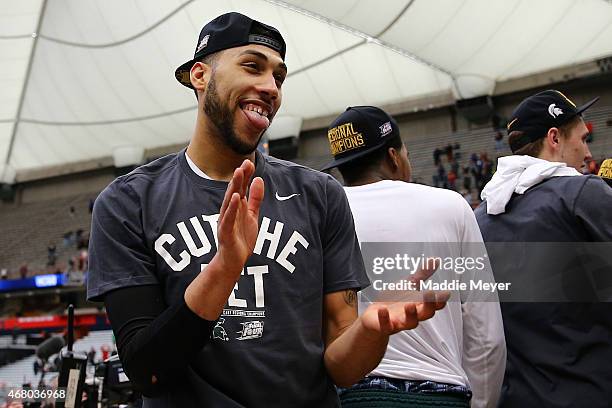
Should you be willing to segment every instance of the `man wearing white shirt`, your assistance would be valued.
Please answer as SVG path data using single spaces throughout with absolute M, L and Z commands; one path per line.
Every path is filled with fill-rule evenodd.
M 354 219 L 359 242 L 411 242 L 434 246 L 442 244 L 458 257 L 465 256 L 461 251 L 469 250 L 467 243 L 484 244 L 472 210 L 466 201 L 456 192 L 409 183 L 411 170 L 407 150 L 401 140 L 396 122 L 382 110 L 368 106 L 349 107 L 329 126 L 328 135 L 334 160 L 323 169 L 338 167 L 345 181 L 345 189 Z M 498 302 L 463 302 L 451 301 L 431 321 L 422 323 L 414 330 L 397 334 L 390 338 L 386 353 L 378 367 L 357 385 L 340 391 L 343 407 L 351 407 L 366 402 L 372 407 L 425 406 L 470 407 L 476 407 L 496 407 L 505 368 L 506 351 L 500 310 Z M 360 309 L 366 304 L 361 296 Z

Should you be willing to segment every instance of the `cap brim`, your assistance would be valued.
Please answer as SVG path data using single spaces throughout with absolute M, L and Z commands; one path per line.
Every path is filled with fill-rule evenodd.
M 576 109 L 577 114 L 581 114 L 596 102 L 600 99 L 599 95 L 598 97 L 596 97 L 590 101 L 579 107 Z
M 194 89 L 191 83 L 190 78 L 190 71 L 196 60 L 193 59 L 186 62 L 180 66 L 175 70 L 175 77 L 179 83 L 191 89 Z
M 325 171 L 361 157 L 367 154 L 377 150 L 385 146 L 385 144 L 383 143 L 377 146 L 374 146 L 349 156 L 338 159 L 333 160 L 320 169 L 320 171 Z

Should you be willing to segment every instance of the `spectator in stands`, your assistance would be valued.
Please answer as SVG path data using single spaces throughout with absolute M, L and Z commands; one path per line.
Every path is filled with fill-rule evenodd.
M 69 258 L 68 262 L 67 271 L 65 271 L 69 274 L 78 270 L 77 269 L 78 260 L 76 256 L 73 256 Z
M 0 280 L 7 280 L 8 278 L 8 272 L 7 268 L 2 268 L 0 271 Z
M 73 245 L 75 240 L 74 239 L 74 231 L 71 230 L 66 232 L 63 235 L 63 245 L 66 249 L 67 248 Z
M 110 356 L 111 347 L 107 344 L 103 344 L 100 348 L 101 353 L 101 357 L 102 361 L 106 361 Z
M 470 166 L 476 166 L 477 164 L 478 159 L 478 155 L 476 153 L 472 153 L 470 156 Z
M 448 173 L 447 177 L 448 183 L 448 188 L 452 190 L 456 190 L 456 185 L 455 185 L 457 177 L 456 173 L 452 170 L 451 169 Z
M 88 210 L 89 214 L 92 214 L 94 206 L 95 200 L 95 198 L 90 198 L 88 206 Z
M 479 184 L 482 177 L 482 167 L 477 154 L 476 153 L 472 153 L 470 157 L 469 168 L 471 174 L 474 180 L 474 181 L 476 188 L 477 188 Z
M 76 210 L 74 206 L 70 206 L 69 209 L 69 216 L 72 218 L 74 218 L 76 214 Z
M 78 230 L 77 231 L 77 250 L 87 249 L 89 242 L 89 234 L 81 229 L 80 229 Z
M 584 174 L 592 174 L 596 175 L 599 171 L 600 165 L 596 160 L 592 159 L 588 161 L 587 162 L 587 163 Z
M 454 159 L 459 160 L 461 159 L 461 147 L 459 143 L 459 142 L 456 141 L 454 144 L 453 148 L 454 152 Z
M 437 169 L 437 174 L 439 185 L 435 186 L 438 187 L 448 188 L 447 174 L 444 165 L 440 162 Z
M 19 275 L 21 279 L 24 279 L 28 277 L 28 272 L 29 274 L 28 268 L 28 264 L 26 263 L 24 263 L 20 266 L 19 271 Z
M 495 144 L 495 151 L 497 152 L 501 152 L 504 148 L 503 138 L 503 134 L 501 131 L 497 131 L 495 137 L 494 136 Z
M 459 164 L 455 156 L 452 161 L 450 163 L 450 168 L 457 176 L 459 173 Z
M 91 365 L 95 364 L 96 351 L 94 347 L 92 346 L 87 354 L 88 361 Z
M 88 251 L 86 250 L 81 250 L 79 254 L 78 263 L 78 271 L 83 272 L 87 270 L 88 268 Z
M 469 192 L 471 192 L 472 175 L 471 175 L 469 166 L 465 166 L 462 170 L 463 182 L 463 188 Z
M 47 266 L 53 267 L 56 263 L 57 259 L 56 247 L 54 243 L 50 242 L 47 248 Z
M 448 162 L 450 163 L 453 159 L 453 145 L 449 143 L 445 148 L 444 151 L 446 155 L 447 159 Z
M 481 178 L 479 188 L 479 193 L 490 180 L 493 174 L 493 162 L 488 158 L 488 154 L 484 151 L 480 156 L 480 161 L 482 164 Z
M 433 152 L 434 165 L 437 166 L 440 164 L 440 157 L 443 152 L 442 150 L 436 147 Z

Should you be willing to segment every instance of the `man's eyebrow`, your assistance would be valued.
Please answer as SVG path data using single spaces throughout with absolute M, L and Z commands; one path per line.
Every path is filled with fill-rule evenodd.
M 247 55 L 251 55 L 264 60 L 268 62 L 268 57 L 263 53 L 255 50 L 247 49 L 239 54 L 239 56 Z M 278 63 L 278 67 L 285 71 L 286 72 L 288 71 L 287 66 L 284 62 Z

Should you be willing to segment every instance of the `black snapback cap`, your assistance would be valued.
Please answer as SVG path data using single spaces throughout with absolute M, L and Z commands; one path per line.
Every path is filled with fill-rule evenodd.
M 322 171 L 338 166 L 377 150 L 385 145 L 388 140 L 399 133 L 399 128 L 395 120 L 381 109 L 371 106 L 356 106 L 349 107 L 332 122 L 327 133 L 330 149 L 334 159 L 323 167 Z
M 555 127 L 559 127 L 567 123 L 577 116 L 581 114 L 598 100 L 599 96 L 595 98 L 583 105 L 579 107 L 561 92 L 557 90 L 546 90 L 531 96 L 523 100 L 513 112 L 511 121 L 507 125 L 508 134 L 514 131 L 520 131 L 525 134 L 513 141 L 510 147 L 513 153 L 522 147 L 541 138 L 545 137 L 549 129 Z
M 277 29 L 257 21 L 237 12 L 231 12 L 222 15 L 212 20 L 203 27 L 198 38 L 193 58 L 177 68 L 175 72 L 176 79 L 183 85 L 193 89 L 190 80 L 190 70 L 195 62 L 208 55 L 226 49 L 242 46 L 248 44 L 261 44 L 279 52 L 281 58 L 285 59 L 286 45 L 284 39 Z

